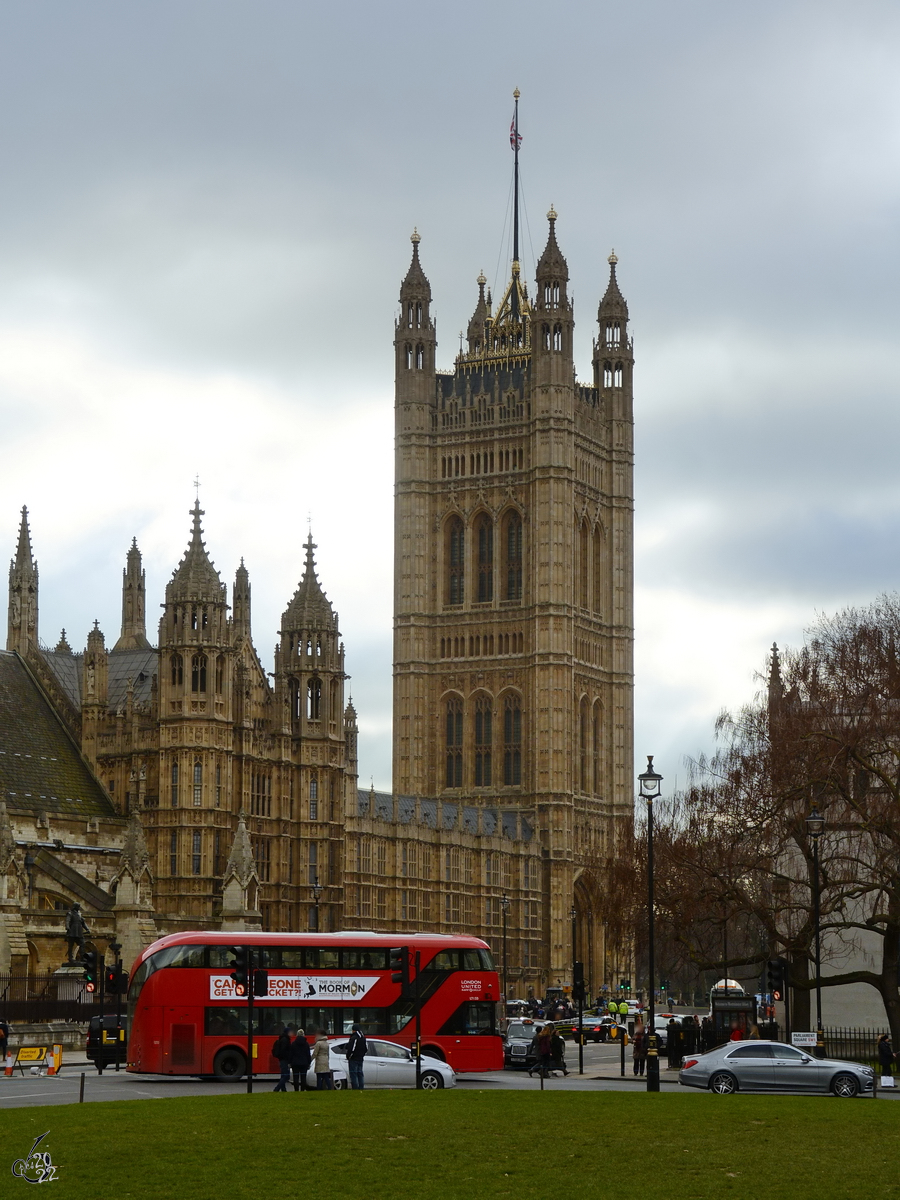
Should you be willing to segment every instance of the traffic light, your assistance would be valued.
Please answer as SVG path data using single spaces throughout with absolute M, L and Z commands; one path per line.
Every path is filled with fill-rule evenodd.
M 409 948 L 405 946 L 390 948 L 389 968 L 392 972 L 391 979 L 392 983 L 401 983 L 401 996 L 405 997 L 409 995 L 410 985 L 409 960 Z
M 659 986 L 659 990 L 664 993 L 668 991 L 669 986 L 669 982 L 666 980 L 661 980 Z
M 573 980 L 572 995 L 574 1000 L 578 1003 L 583 1003 L 585 999 L 585 991 L 584 968 L 583 963 L 575 961 L 573 971 Z
M 767 961 L 767 990 L 775 1001 L 779 1001 L 784 998 L 785 982 L 787 964 L 785 958 L 778 958 Z
M 268 971 L 264 969 L 256 969 L 253 974 L 253 995 L 259 997 L 268 995 Z
M 86 992 L 93 993 L 96 989 L 98 978 L 98 971 L 99 967 L 98 954 L 95 950 L 88 950 L 83 953 L 82 963 L 83 965 L 83 977 L 86 987 Z
M 249 949 L 245 947 L 237 947 L 233 949 L 234 958 L 230 964 L 232 968 L 231 978 L 234 983 L 236 996 L 247 996 L 248 986 L 249 964 Z
M 631 991 L 631 985 L 630 980 L 626 979 L 620 980 L 619 989 L 624 993 Z
M 104 973 L 105 985 L 105 990 L 108 995 L 126 994 L 128 986 L 128 978 L 126 973 L 120 964 L 113 964 L 105 967 Z

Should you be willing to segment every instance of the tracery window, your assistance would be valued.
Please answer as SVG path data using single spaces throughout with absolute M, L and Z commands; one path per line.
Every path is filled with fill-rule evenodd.
M 318 721 L 320 718 L 321 700 L 321 680 L 315 677 L 309 679 L 307 690 L 307 718 L 312 721 Z
M 464 569 L 465 533 L 462 520 L 454 516 L 448 524 L 447 537 L 447 602 L 452 605 L 458 605 L 464 603 Z
M 523 548 L 523 529 L 521 515 L 513 510 L 505 519 L 506 589 L 505 600 L 521 600 L 522 596 Z
M 478 576 L 477 581 L 477 598 L 479 602 L 490 602 L 493 598 L 493 523 L 487 515 L 483 515 L 478 518 L 476 526 Z
M 200 807 L 202 803 L 202 765 L 198 760 L 193 767 L 193 806 Z
M 492 783 L 492 702 L 489 696 L 480 696 L 476 701 L 474 719 L 474 787 L 490 787 Z
M 505 786 L 517 786 L 521 784 L 522 717 L 520 696 L 514 693 L 509 693 L 504 700 L 504 718 L 503 735 L 504 749 L 503 782 Z
M 460 698 L 456 697 L 447 701 L 446 710 L 445 742 L 446 758 L 445 787 L 450 788 L 462 787 L 463 769 L 462 747 L 463 743 L 463 704 Z
M 207 656 L 203 654 L 192 655 L 191 689 L 193 693 L 205 693 L 207 689 Z
M 181 654 L 173 653 L 170 658 L 171 678 L 172 685 L 177 686 L 183 684 L 183 660 Z

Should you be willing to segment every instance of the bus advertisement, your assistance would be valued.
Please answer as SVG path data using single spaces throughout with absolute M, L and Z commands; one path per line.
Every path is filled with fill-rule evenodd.
M 503 1069 L 503 1044 L 497 1028 L 498 977 L 487 943 L 468 936 L 382 934 L 356 931 L 322 934 L 197 931 L 166 936 L 147 947 L 133 966 L 128 995 L 128 1071 L 140 1073 L 213 1076 L 222 1080 L 238 1080 L 247 1073 L 247 1000 L 231 977 L 236 948 L 251 949 L 254 967 L 267 972 L 266 994 L 253 997 L 253 1075 L 277 1073 L 280 1066 L 271 1053 L 276 1038 L 288 1022 L 304 1030 L 308 1038 L 322 1030 L 330 1037 L 347 1035 L 356 1023 L 369 1035 L 386 1037 L 412 1049 L 415 1042 L 415 1003 L 391 977 L 390 949 L 407 946 L 412 964 L 418 951 L 421 972 L 419 987 L 422 1052 L 442 1059 L 458 1073 Z

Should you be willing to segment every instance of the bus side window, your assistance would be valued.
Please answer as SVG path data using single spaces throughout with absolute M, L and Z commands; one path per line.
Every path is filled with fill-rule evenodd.
M 256 958 L 255 966 L 262 967 L 269 969 L 280 969 L 283 965 L 283 950 L 279 947 L 266 947 L 261 949 L 256 953 L 260 956 Z
M 208 965 L 214 969 L 223 969 L 229 967 L 234 956 L 232 947 L 215 945 L 209 947 L 209 960 Z
M 303 950 L 300 948 L 282 948 L 281 953 L 281 969 L 302 969 L 303 965 Z
M 427 966 L 426 970 L 443 971 L 452 971 L 458 969 L 458 951 L 441 951 L 435 957 Z
M 481 964 L 480 953 L 476 950 L 465 950 L 461 952 L 462 964 L 462 969 L 466 971 L 477 971 L 483 969 Z
M 378 948 L 366 948 L 352 949 L 346 948 L 341 951 L 341 965 L 344 970 L 384 970 L 387 966 L 387 958 L 385 950 Z
M 491 1035 L 495 1033 L 494 1015 L 495 1007 L 492 1002 L 463 1002 L 447 1022 L 438 1030 L 438 1035 Z

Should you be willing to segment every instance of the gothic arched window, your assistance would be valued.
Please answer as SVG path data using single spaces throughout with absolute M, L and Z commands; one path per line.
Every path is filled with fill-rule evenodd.
M 462 520 L 458 517 L 453 517 L 448 524 L 446 537 L 447 559 L 447 602 L 452 605 L 458 605 L 464 603 L 464 567 L 465 533 Z
M 521 784 L 522 717 L 520 697 L 514 693 L 506 695 L 504 702 L 503 735 L 504 748 L 503 783 L 507 786 L 517 786 Z
M 191 687 L 192 692 L 197 693 L 205 693 L 207 689 L 207 657 L 203 653 L 192 656 Z
M 613 386 L 617 388 L 621 388 L 623 384 L 623 368 L 621 363 L 616 363 L 614 370 L 614 375 Z
M 308 682 L 307 691 L 307 718 L 312 721 L 318 721 L 320 718 L 321 702 L 321 680 L 316 677 L 312 677 Z
M 562 328 L 560 324 L 555 324 L 553 332 L 553 351 L 562 351 Z
M 592 746 L 593 758 L 593 794 L 598 797 L 601 793 L 601 723 L 602 711 L 600 702 L 596 700 L 593 710 Z
M 588 706 L 587 699 L 583 697 L 579 709 L 579 790 L 583 793 L 588 792 L 588 767 L 589 757 L 588 734 Z
M 181 655 L 173 653 L 170 658 L 171 678 L 171 682 L 173 686 L 179 686 L 183 684 L 183 660 Z
M 588 608 L 589 602 L 589 528 L 586 520 L 581 523 L 579 542 L 579 603 L 582 608 Z
M 455 697 L 447 701 L 446 710 L 445 742 L 446 758 L 445 787 L 450 788 L 458 788 L 462 786 L 463 770 L 462 748 L 463 744 L 463 707 L 461 698 Z
M 493 522 L 487 515 L 483 515 L 476 521 L 477 563 L 478 570 L 477 583 L 477 598 L 479 602 L 490 602 L 493 598 Z
M 179 773 L 178 762 L 173 762 L 171 769 L 171 807 L 178 807 Z
M 492 719 L 493 711 L 491 697 L 479 696 L 475 703 L 474 726 L 474 787 L 490 787 L 492 783 Z
M 602 615 L 604 607 L 603 603 L 605 590 L 606 552 L 605 538 L 602 528 L 599 524 L 595 529 L 593 540 L 593 610 L 595 614 Z
M 193 806 L 200 807 L 202 803 L 202 763 L 196 760 L 193 767 Z
M 603 386 L 606 388 L 612 387 L 613 383 L 613 373 L 612 364 L 608 363 L 604 363 L 603 372 Z
M 224 681 L 225 659 L 223 655 L 218 655 L 215 664 L 215 691 L 217 695 L 222 695 L 224 691 Z
M 415 365 L 417 370 L 422 370 L 424 365 L 424 348 L 422 344 L 418 344 L 416 347 L 416 361 Z
M 523 545 L 523 525 L 521 515 L 514 510 L 506 516 L 504 524 L 504 547 L 506 559 L 506 581 L 505 600 L 522 600 Z

